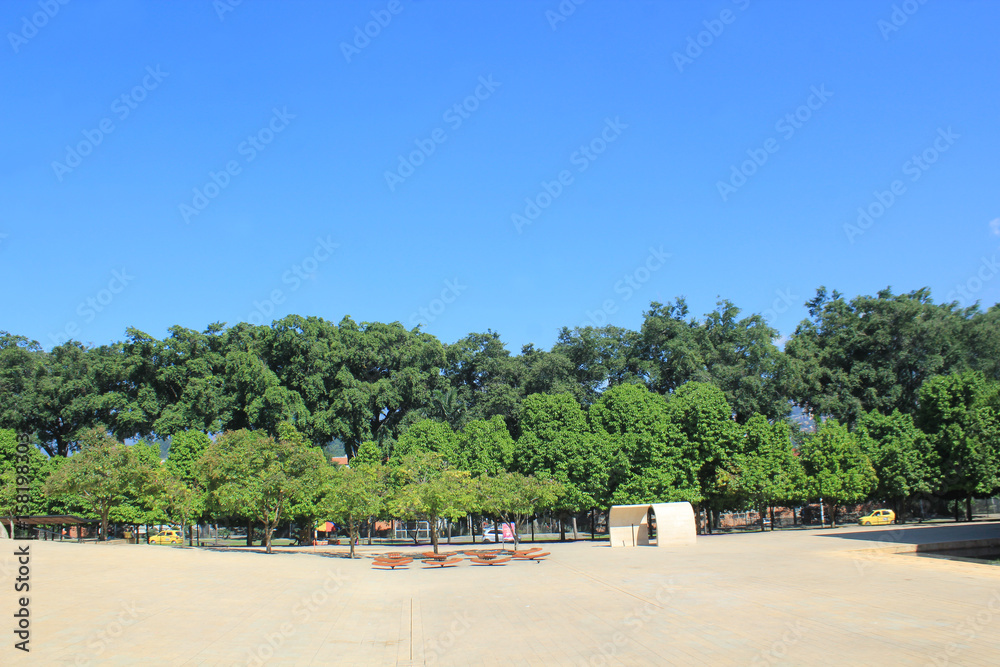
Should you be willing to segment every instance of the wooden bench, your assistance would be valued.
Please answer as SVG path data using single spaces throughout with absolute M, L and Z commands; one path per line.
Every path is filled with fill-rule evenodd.
M 546 557 L 551 554 L 551 552 L 531 551 L 532 552 L 514 553 L 516 554 L 512 557 L 517 560 L 539 562 Z
M 470 560 L 473 564 L 488 565 L 494 565 L 503 564 L 508 562 L 512 559 L 509 557 L 483 558 L 478 557 L 471 557 Z
M 462 562 L 463 558 L 450 558 L 448 559 L 433 559 L 423 560 L 422 562 L 430 566 L 447 567 L 455 566 Z
M 373 567 L 382 568 L 389 568 L 393 570 L 397 567 L 404 567 L 413 562 L 413 558 L 408 557 L 394 558 L 383 558 L 377 557 L 373 559 Z

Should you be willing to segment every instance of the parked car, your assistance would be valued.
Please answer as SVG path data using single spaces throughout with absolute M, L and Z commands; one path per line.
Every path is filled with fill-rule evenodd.
M 861 525 L 882 525 L 894 523 L 895 515 L 893 510 L 883 509 L 879 509 L 871 512 L 870 514 L 859 517 L 857 522 Z
M 149 539 L 149 544 L 183 544 L 183 537 L 179 531 L 170 529 L 161 531 Z
M 509 542 L 513 542 L 513 524 L 502 524 L 501 529 L 498 530 L 495 526 L 484 526 L 482 541 L 484 543 L 501 543 L 505 541 Z M 505 525 L 507 528 L 507 535 L 505 538 L 502 528 Z

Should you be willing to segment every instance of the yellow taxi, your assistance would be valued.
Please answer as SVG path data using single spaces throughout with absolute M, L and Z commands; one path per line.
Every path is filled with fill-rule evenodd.
M 881 525 L 894 523 L 895 515 L 894 510 L 883 509 L 879 509 L 871 512 L 870 514 L 859 517 L 858 522 L 861 525 Z
M 162 530 L 157 534 L 149 539 L 149 544 L 183 544 L 183 537 L 178 530 Z

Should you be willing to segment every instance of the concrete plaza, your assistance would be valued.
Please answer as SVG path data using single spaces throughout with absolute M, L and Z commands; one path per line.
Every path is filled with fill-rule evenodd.
M 613 549 L 600 541 L 545 545 L 552 557 L 542 563 L 516 562 L 490 567 L 463 564 L 451 569 L 425 569 L 418 560 L 402 571 L 374 571 L 367 556 L 353 561 L 341 557 L 346 547 L 281 551 L 277 554 L 119 544 L 105 545 L 2 540 L 0 608 L 9 627 L 18 601 L 12 583 L 17 567 L 12 546 L 30 544 L 30 655 L 16 650 L 10 628 L 0 652 L 0 664 L 84 665 L 89 664 L 240 665 L 285 664 L 458 665 L 474 664 L 583 665 L 1000 665 L 1000 567 L 891 552 L 915 544 L 1000 538 L 1000 522 L 953 525 L 829 529 L 703 536 L 694 547 Z M 387 547 L 361 547 L 362 556 L 387 552 Z

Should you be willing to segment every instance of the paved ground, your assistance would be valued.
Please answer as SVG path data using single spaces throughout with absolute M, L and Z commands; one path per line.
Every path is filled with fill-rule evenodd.
M 1000 538 L 1000 522 L 937 527 L 859 528 L 707 536 L 691 549 L 615 549 L 589 542 L 552 545 L 550 561 L 483 567 L 373 571 L 367 558 L 355 561 L 324 554 L 265 554 L 146 546 L 31 542 L 31 654 L 17 652 L 10 629 L 4 630 L 0 664 L 86 664 L 257 665 L 261 664 L 488 665 L 671 665 L 995 665 L 1000 663 L 1000 567 L 889 553 L 886 548 L 943 541 Z M 15 567 L 10 541 L 0 541 L 0 610 L 9 628 L 17 599 L 11 584 Z

